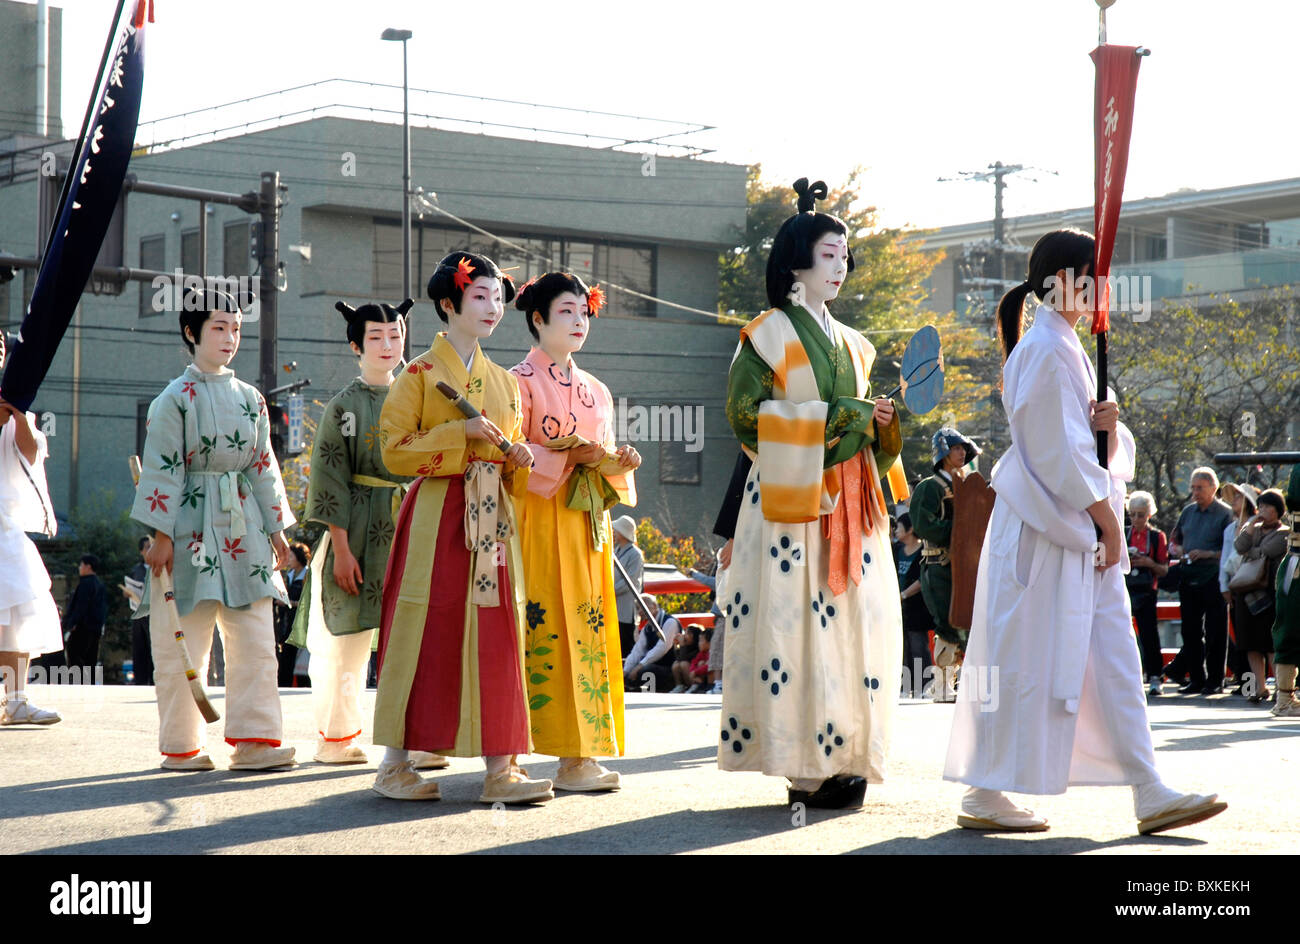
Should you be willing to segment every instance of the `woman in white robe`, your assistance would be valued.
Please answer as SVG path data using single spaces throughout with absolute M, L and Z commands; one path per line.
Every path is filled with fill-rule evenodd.
M 1156 770 L 1128 596 L 1122 575 L 1130 568 L 1122 537 L 1124 482 L 1133 478 L 1135 445 L 1113 402 L 1095 403 L 1096 374 L 1073 327 L 1088 306 L 1081 283 L 1092 262 L 1093 238 L 1078 231 L 1057 231 L 1040 238 L 1029 258 L 1030 279 L 1004 297 L 999 308 L 999 330 L 1004 352 L 1003 399 L 1013 443 L 991 473 L 997 498 L 981 553 L 972 626 L 944 776 L 969 785 L 957 822 L 966 828 L 1035 831 L 1047 829 L 1046 819 L 1014 803 L 1002 793 L 1059 794 L 1071 785 L 1132 785 L 1140 833 L 1156 832 L 1208 818 L 1227 807 L 1213 796 L 1184 795 L 1163 785 Z M 1045 288 L 1031 328 L 1020 338 L 1022 307 L 1034 284 Z M 1097 461 L 1095 431 L 1109 431 L 1109 470 Z
M 51 592 L 51 579 L 27 531 L 54 536 L 57 526 L 47 487 L 44 466 L 49 446 L 43 433 L 36 427 L 35 414 L 21 412 L 0 398 L 0 683 L 5 695 L 0 711 L 0 725 L 34 724 L 47 725 L 62 720 L 56 712 L 39 708 L 27 700 L 26 685 L 30 657 L 62 650 L 62 632 L 58 613 Z M 0 367 L 4 360 L 4 342 L 0 334 Z

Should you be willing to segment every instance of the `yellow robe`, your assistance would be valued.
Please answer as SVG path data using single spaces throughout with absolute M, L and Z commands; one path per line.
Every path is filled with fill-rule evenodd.
M 588 511 L 567 507 L 573 469 L 565 466 L 565 452 L 548 449 L 544 443 L 574 433 L 613 450 L 614 404 L 605 384 L 573 365 L 568 379 L 547 354 L 535 347 L 512 371 L 519 379 L 524 435 L 536 457 L 522 506 L 523 547 L 527 596 L 526 659 L 532 734 L 537 752 L 560 757 L 621 756 L 624 748 L 624 698 L 617 613 L 613 584 L 612 541 L 608 510 L 600 512 L 603 543 L 596 549 Z M 632 472 L 605 477 L 623 503 L 636 504 Z

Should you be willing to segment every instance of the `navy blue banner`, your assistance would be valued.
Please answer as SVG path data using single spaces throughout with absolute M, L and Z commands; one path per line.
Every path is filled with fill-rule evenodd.
M 30 304 L 5 369 L 0 396 L 21 410 L 29 409 L 51 365 L 90 276 L 121 193 L 137 130 L 144 71 L 144 30 L 141 16 L 125 25 L 96 102 L 65 192 L 65 197 L 37 277 Z

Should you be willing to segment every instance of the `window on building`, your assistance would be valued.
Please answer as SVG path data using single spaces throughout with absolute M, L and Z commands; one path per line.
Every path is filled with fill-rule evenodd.
M 154 235 L 140 238 L 139 268 L 148 270 L 165 271 L 165 235 Z M 150 283 L 142 282 L 139 285 L 139 315 L 144 316 L 159 314 L 152 302 L 157 291 Z
M 144 450 L 147 427 L 148 411 L 151 400 L 138 400 L 136 418 L 136 456 L 144 456 Z
M 201 271 L 199 252 L 199 234 L 198 229 L 181 232 L 181 265 L 185 275 L 198 275 Z
M 660 442 L 659 447 L 659 479 L 661 484 L 676 484 L 699 485 L 701 480 L 701 465 L 700 458 L 702 454 L 698 452 L 693 453 L 685 451 L 685 444 L 673 442 Z
M 514 280 L 517 287 L 559 265 L 563 255 L 563 243 L 559 239 L 519 237 L 511 240 L 524 248 L 518 249 L 502 244 L 501 257 L 497 262 L 502 268 Z M 553 264 L 548 264 L 546 259 L 554 260 Z
M 659 479 L 662 484 L 700 485 L 701 480 L 701 466 L 703 425 L 702 421 L 703 409 L 699 404 L 681 403 L 659 403 L 650 407 L 648 418 L 652 432 L 659 440 Z
M 223 276 L 245 277 L 251 275 L 250 240 L 250 226 L 247 220 L 226 223 L 223 229 Z
M 22 285 L 23 290 L 21 312 L 20 317 L 25 317 L 34 291 L 37 273 L 37 269 L 24 269 Z
M 440 262 L 449 252 L 469 248 L 469 232 L 463 229 L 421 225 L 418 231 L 418 273 L 417 280 L 420 288 L 426 286 Z M 413 291 L 419 294 L 425 294 L 413 285 Z M 496 259 L 499 265 L 505 264 L 502 260 Z M 400 286 L 400 267 L 398 277 Z M 400 236 L 400 227 L 396 230 Z
M 654 295 L 655 247 L 613 245 L 560 237 L 509 233 L 499 234 L 514 246 L 463 228 L 418 224 L 413 235 L 413 291 L 419 293 L 443 257 L 455 250 L 466 250 L 492 258 L 518 286 L 544 272 L 563 267 L 581 276 L 588 284 L 601 283 L 608 295 L 606 311 L 621 316 L 655 316 L 655 303 L 607 285 L 610 281 L 646 295 Z M 373 285 L 376 295 L 396 297 L 401 291 L 402 273 L 400 223 L 376 219 L 374 225 Z
M 644 295 L 655 295 L 654 273 L 655 251 L 653 247 L 638 247 L 602 245 L 597 247 L 595 279 L 603 283 L 612 283 L 632 289 Z M 654 303 L 646 299 L 621 290 L 610 285 L 605 285 L 608 297 L 606 311 L 617 316 L 655 317 L 656 311 Z
M 589 285 L 596 281 L 594 276 L 595 256 L 595 244 L 586 242 L 567 242 L 565 247 L 564 260 L 565 268 L 582 278 Z
M 1300 247 L 1300 219 L 1293 218 L 1291 219 L 1273 220 L 1266 223 L 1265 240 L 1265 245 L 1276 247 Z
M 1138 237 L 1136 245 L 1136 261 L 1157 261 L 1166 259 L 1167 247 L 1167 239 L 1165 234 L 1143 234 Z
M 401 238 L 400 227 L 376 220 L 374 225 L 372 283 L 374 293 L 381 297 L 390 296 L 400 290 L 402 280 L 401 257 Z

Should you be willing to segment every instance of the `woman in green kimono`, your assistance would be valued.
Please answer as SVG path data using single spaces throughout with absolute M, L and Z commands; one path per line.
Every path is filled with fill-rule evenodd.
M 774 239 L 767 267 L 767 295 L 773 307 L 746 324 L 728 377 L 727 418 L 746 452 L 754 459 L 742 495 L 723 606 L 728 638 L 718 760 L 724 770 L 755 770 L 789 779 L 788 800 L 822 808 L 861 807 L 868 782 L 881 783 L 898 689 L 902 644 L 901 610 L 881 479 L 896 467 L 901 445 L 898 417 L 889 399 L 871 397 L 869 375 L 876 351 L 862 334 L 832 317 L 828 308 L 853 265 L 845 223 L 813 209 L 828 194 L 824 183 L 795 183 L 799 212 L 784 223 Z
M 365 763 L 368 757 L 354 742 L 361 731 L 360 697 L 379 621 L 384 575 L 392 541 L 395 510 L 411 478 L 391 475 L 383 463 L 379 438 L 379 416 L 405 345 L 405 314 L 415 303 L 409 298 L 396 307 L 381 303 L 352 308 L 340 300 L 335 306 L 347 322 L 346 335 L 352 353 L 359 358 L 360 374 L 326 404 L 316 434 L 310 467 L 307 518 L 327 526 L 317 547 L 299 604 L 290 643 L 311 651 L 312 699 L 319 739 L 315 760 L 329 764 Z M 422 770 L 448 766 L 445 758 L 426 753 L 413 759 Z

